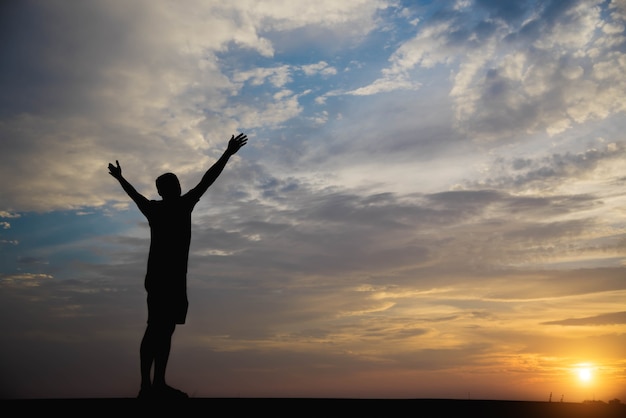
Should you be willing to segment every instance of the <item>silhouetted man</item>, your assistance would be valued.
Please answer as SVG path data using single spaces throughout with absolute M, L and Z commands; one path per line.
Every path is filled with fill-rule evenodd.
M 149 221 L 151 237 L 146 276 L 144 285 L 147 292 L 148 315 L 147 326 L 140 347 L 141 388 L 138 398 L 187 398 L 187 394 L 166 384 L 165 373 L 170 352 L 172 335 L 177 324 L 185 324 L 188 306 L 186 276 L 191 234 L 191 213 L 199 199 L 220 175 L 231 156 L 247 143 L 247 136 L 241 133 L 236 137 L 232 136 L 224 153 L 204 175 L 198 185 L 182 196 L 178 178 L 172 173 L 163 174 L 156 179 L 157 190 L 162 200 L 149 200 L 139 193 L 122 175 L 120 164 L 116 161 L 117 166 L 109 163 L 109 172 L 119 183 Z M 150 375 L 154 365 L 153 380 Z

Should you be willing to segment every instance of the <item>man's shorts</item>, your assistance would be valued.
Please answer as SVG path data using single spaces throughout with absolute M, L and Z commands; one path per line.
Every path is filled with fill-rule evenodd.
M 165 292 L 155 292 L 153 291 L 148 293 L 147 301 L 148 311 L 148 323 L 168 323 L 185 324 L 188 308 L 188 301 L 186 295 L 175 295 Z

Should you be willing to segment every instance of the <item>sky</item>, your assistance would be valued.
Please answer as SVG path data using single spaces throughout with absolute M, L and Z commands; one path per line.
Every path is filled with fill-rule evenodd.
M 106 167 L 118 159 L 125 177 L 148 199 L 159 199 L 153 180 L 166 171 L 176 172 L 185 191 L 191 189 L 225 149 L 230 136 L 243 131 L 249 139 L 194 209 L 188 279 L 189 311 L 186 323 L 175 330 L 167 382 L 194 397 L 296 397 L 492 399 L 549 401 L 626 400 L 626 92 L 626 0 L 537 1 L 259 0 L 3 1 L 0 5 L 0 392 L 2 398 L 136 397 L 139 389 L 139 344 L 147 322 L 144 280 L 149 244 L 148 224 Z

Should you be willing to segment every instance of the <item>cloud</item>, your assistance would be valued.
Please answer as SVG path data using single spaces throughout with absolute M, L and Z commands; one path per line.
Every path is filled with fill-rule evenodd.
M 548 321 L 541 323 L 544 325 L 552 325 L 575 326 L 587 326 L 610 325 L 615 325 L 626 324 L 626 312 L 613 312 L 611 313 L 602 314 L 590 317 L 563 319 L 565 320 Z
M 262 184 L 258 179 L 244 199 L 246 203 L 229 201 L 229 196 L 215 193 L 213 204 L 231 207 L 228 215 L 210 216 L 201 205 L 196 219 L 198 229 L 194 236 L 198 253 L 219 252 L 230 256 L 193 261 L 208 265 L 215 274 L 227 274 L 225 270 L 235 265 L 242 276 L 264 277 L 268 284 L 290 283 L 302 274 L 323 277 L 374 277 L 387 274 L 387 280 L 399 280 L 398 284 L 420 286 L 428 282 L 428 278 L 445 271 L 450 283 L 461 284 L 469 271 L 491 275 L 490 270 L 513 273 L 519 268 L 530 271 L 574 260 L 604 260 L 608 257 L 620 258 L 620 247 L 614 241 L 620 237 L 619 229 L 607 234 L 605 219 L 594 216 L 594 210 L 603 207 L 596 196 L 559 194 L 530 196 L 506 192 L 502 189 L 456 190 L 427 194 L 364 193 L 360 190 L 321 190 L 312 184 L 287 182 L 277 178 L 268 178 Z M 531 292 L 532 297 L 553 287 L 540 286 Z M 402 273 L 414 271 L 414 281 Z M 604 242 L 602 249 L 598 248 L 599 240 Z M 253 273 L 244 266 L 254 266 Z M 279 276 L 275 266 L 281 266 Z M 573 281 L 570 290 L 576 289 Z
M 551 134 L 565 131 L 574 125 L 624 111 L 623 107 L 614 100 L 624 92 L 624 85 L 620 77 L 613 78 L 610 86 L 599 79 L 597 72 L 588 66 L 591 56 L 598 65 L 607 59 L 613 65 L 621 66 L 615 60 L 622 55 L 616 47 L 607 45 L 607 35 L 598 32 L 601 25 L 600 9 L 592 2 L 582 2 L 568 7 L 539 9 L 535 16 L 518 28 L 508 28 L 493 40 L 514 52 L 509 52 L 505 49 L 495 48 L 482 70 L 474 75 L 472 83 L 453 92 L 457 96 L 459 124 L 468 125 L 480 135 L 509 135 L 513 132 L 523 130 L 531 133 L 545 131 Z M 532 46 L 526 50 L 516 48 L 520 39 L 532 42 Z M 543 22 L 537 26 L 533 22 Z
M 615 171 L 613 166 L 624 157 L 625 145 L 612 143 L 607 145 L 599 144 L 599 148 L 591 148 L 579 153 L 554 154 L 535 158 L 528 156 L 523 158 L 513 157 L 496 161 L 490 168 L 490 172 L 494 177 L 472 184 L 476 186 L 521 190 L 557 191 L 569 182 L 592 181 L 610 181 L 619 177 L 619 170 Z M 500 178 L 498 173 L 504 174 Z
M 407 89 L 411 90 L 419 88 L 419 84 L 414 83 L 404 76 L 386 75 L 384 78 L 376 80 L 371 84 L 367 86 L 358 88 L 354 90 L 346 92 L 345 94 L 359 96 L 364 96 Z
M 334 67 L 330 66 L 325 61 L 321 61 L 315 64 L 305 65 L 301 66 L 302 71 L 308 76 L 314 75 L 316 74 L 320 74 L 324 76 L 334 75 L 338 72 Z
M 0 286 L 4 287 L 13 286 L 25 286 L 27 287 L 40 286 L 42 282 L 48 280 L 53 279 L 53 275 L 38 273 L 19 273 L 21 274 L 5 275 L 0 276 Z
M 382 71 L 384 75 L 369 85 L 350 92 L 350 94 L 372 94 L 399 89 L 417 88 L 420 84 L 412 81 L 411 75 L 437 68 L 448 68 L 452 73 L 452 84 L 450 95 L 456 105 L 457 128 L 477 139 L 502 138 L 524 131 L 528 133 L 547 132 L 554 135 L 589 120 L 601 119 L 625 111 L 621 98 L 626 91 L 621 69 L 624 65 L 624 56 L 620 47 L 624 42 L 624 17 L 615 13 L 606 21 L 601 13 L 600 2 L 548 3 L 523 11 L 517 6 L 508 7 L 491 2 L 477 2 L 478 8 L 463 7 L 442 13 L 439 18 L 420 22 L 416 36 L 399 46 L 389 59 L 390 65 Z
M 20 256 L 18 259 L 18 263 L 22 265 L 30 265 L 43 264 L 47 264 L 47 261 L 39 257 L 29 256 Z
M 276 87 L 282 87 L 292 80 L 291 75 L 290 77 L 291 71 L 290 66 L 284 65 L 276 68 L 257 68 L 248 71 L 238 72 L 234 77 L 234 82 L 243 82 L 248 81 L 253 85 L 260 85 L 264 83 L 267 78 Z
M 12 213 L 5 211 L 0 211 L 0 217 L 3 218 L 18 218 L 22 215 L 18 214 Z
M 338 137 L 318 130 L 336 120 L 346 125 L 358 115 L 357 108 L 335 108 L 346 95 L 364 98 L 382 93 L 419 92 L 435 71 L 451 70 L 447 92 L 453 101 L 458 131 L 455 135 L 442 131 L 430 135 L 432 146 L 446 148 L 462 137 L 506 139 L 514 132 L 562 134 L 575 125 L 621 113 L 624 84 L 619 70 L 624 59 L 619 49 L 621 17 L 615 12 L 607 19 L 593 2 L 532 9 L 521 13 L 513 7 L 478 1 L 479 8 L 463 7 L 436 13 L 436 19 L 422 19 L 412 26 L 415 36 L 389 49 L 388 64 L 377 72 L 372 68 L 345 84 L 345 75 L 336 71 L 337 65 L 323 58 L 312 63 L 247 65 L 246 54 L 262 57 L 277 53 L 274 47 L 292 37 L 309 40 L 299 29 L 331 28 L 357 45 L 378 28 L 376 17 L 397 10 L 378 2 L 357 1 L 340 3 L 325 2 L 315 7 L 269 2 L 260 8 L 241 3 L 224 4 L 202 2 L 190 12 L 160 5 L 145 7 L 140 2 L 126 9 L 116 4 L 82 5 L 65 14 L 63 3 L 47 3 L 45 10 L 67 29 L 61 33 L 45 22 L 43 10 L 31 9 L 18 10 L 26 17 L 20 28 L 10 25 L 5 30 L 25 43 L 19 59 L 6 61 L 0 72 L 0 82 L 17 101 L 0 104 L 4 117 L 2 128 L 8 153 L 2 162 L 3 210 L 83 209 L 119 200 L 118 189 L 103 172 L 108 162 L 119 158 L 141 191 L 151 190 L 154 176 L 173 169 L 192 182 L 218 155 L 231 133 L 244 129 L 257 136 L 258 144 L 269 144 L 297 168 L 306 168 L 312 157 L 303 151 L 320 150 L 319 158 L 334 162 L 343 158 L 332 151 L 359 153 L 351 167 L 326 166 L 339 174 L 367 166 L 372 149 L 384 147 L 378 127 L 393 117 L 395 138 L 406 137 L 405 131 L 424 132 L 424 124 L 406 115 L 416 112 L 427 117 L 444 118 L 446 102 L 429 88 L 419 99 L 442 107 L 428 106 L 428 115 L 408 96 L 389 96 L 388 101 L 397 103 L 395 109 L 384 103 L 359 119 L 365 135 L 360 135 L 359 150 L 338 143 Z M 423 154 L 424 140 L 414 136 L 403 141 L 419 153 L 403 153 L 406 160 Z M 405 9 L 394 18 L 413 21 L 423 9 Z M 281 129 L 283 138 L 289 138 L 289 151 L 272 140 L 274 129 Z M 334 79 L 328 88 L 310 84 L 318 76 Z M 320 108 L 311 109 L 305 101 L 314 94 Z M 320 144 L 299 139 L 310 134 L 319 135 Z M 21 163 L 36 158 L 36 168 Z M 38 28 L 30 34 L 23 31 L 30 25 Z M 43 173 L 60 181 L 44 181 Z M 18 75 L 32 74 L 27 83 Z M 42 86 L 29 95 L 25 89 Z
M 283 88 L 291 79 L 289 66 L 233 71 L 228 62 L 219 61 L 218 54 L 251 51 L 261 57 L 270 57 L 274 52 L 272 42 L 262 34 L 272 34 L 277 42 L 282 33 L 312 27 L 332 28 L 337 36 L 355 37 L 364 35 L 374 27 L 374 15 L 382 5 L 376 1 L 359 0 L 347 2 L 317 2 L 314 8 L 304 3 L 265 2 L 262 8 L 248 3 L 199 2 L 184 8 L 172 8 L 166 3 L 138 2 L 129 7 L 114 3 L 83 4 L 70 10 L 63 2 L 48 2 L 40 7 L 26 5 L 8 9 L 3 27 L 7 39 L 14 39 L 14 59 L 4 60 L 0 72 L 0 85 L 12 101 L 1 101 L 3 147 L 11 150 L 2 161 L 3 210 L 24 210 L 79 209 L 117 200 L 114 186 L 105 175 L 106 164 L 117 159 L 137 173 L 134 182 L 140 189 L 152 184 L 155 174 L 147 172 L 149 167 L 176 167 L 181 174 L 200 173 L 212 159 L 206 153 L 219 153 L 232 132 L 245 129 L 272 128 L 300 114 L 299 95 Z M 268 95 L 265 100 L 238 102 L 242 82 L 259 83 L 266 78 L 284 91 Z M 332 76 L 336 70 L 322 62 L 298 67 L 308 72 L 316 71 L 325 76 Z M 34 159 L 38 168 L 20 163 Z M 72 182 L 72 188 L 60 185 L 65 181 Z M 191 162 L 189 155 L 200 155 Z

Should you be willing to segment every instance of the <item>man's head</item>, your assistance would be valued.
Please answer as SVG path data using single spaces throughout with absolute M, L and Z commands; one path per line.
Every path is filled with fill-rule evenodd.
M 178 179 L 176 175 L 172 173 L 166 173 L 156 178 L 156 184 L 157 190 L 160 196 L 164 199 L 180 197 L 181 193 L 181 187 Z

